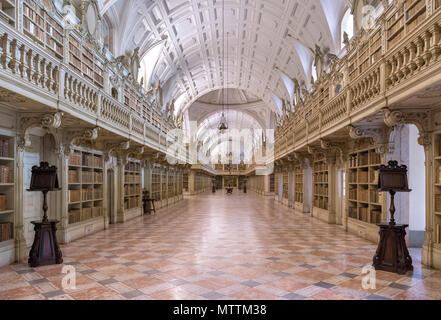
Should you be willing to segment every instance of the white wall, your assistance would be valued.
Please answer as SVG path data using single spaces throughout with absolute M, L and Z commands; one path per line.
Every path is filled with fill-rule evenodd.
M 425 231 L 425 158 L 424 147 L 418 144 L 417 140 L 418 138 L 418 129 L 412 124 L 409 128 L 409 187 L 412 191 L 409 196 L 409 229 L 413 231 Z
M 41 137 L 30 135 L 31 142 L 31 146 L 26 149 L 24 155 L 24 200 L 23 198 L 24 203 L 23 207 L 24 213 L 24 235 L 26 239 L 26 243 L 29 248 L 31 246 L 34 238 L 34 229 L 31 221 L 41 220 L 42 212 L 42 197 L 40 192 L 29 192 L 25 190 L 30 187 L 31 170 L 34 165 L 39 165 L 41 157 L 41 147 L 42 149 Z

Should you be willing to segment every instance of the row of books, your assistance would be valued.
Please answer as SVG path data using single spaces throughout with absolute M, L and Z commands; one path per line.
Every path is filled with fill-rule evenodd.
M 381 210 L 377 209 L 371 209 L 371 211 L 370 212 L 368 207 L 350 207 L 349 210 L 349 217 L 351 218 L 360 220 L 367 223 L 377 224 L 382 222 L 382 215 Z M 370 213 L 370 217 L 369 216 Z M 370 222 L 369 219 L 370 218 Z
M 426 1 L 424 0 L 420 0 L 416 3 L 413 0 L 412 2 L 408 4 L 406 2 L 406 7 L 408 7 L 408 5 L 413 5 L 412 8 L 409 9 L 406 13 L 406 20 L 412 17 L 426 5 Z M 415 3 L 415 5 L 412 4 L 414 4 Z
M 368 176 L 369 172 L 367 171 L 359 171 L 358 174 L 358 183 L 368 183 Z
M 303 203 L 303 194 L 301 193 L 296 193 L 295 196 L 295 201 L 301 203 Z
M 369 190 L 367 189 L 360 189 L 362 188 L 358 189 L 358 193 L 357 200 L 360 201 L 368 202 L 369 200 Z
M 102 157 L 100 156 L 75 151 L 74 153 L 70 155 L 69 160 L 69 165 L 76 166 L 85 166 L 89 167 L 102 168 Z
M 10 167 L 5 165 L 0 165 L 0 183 L 11 183 L 13 178 L 13 173 Z
M 328 186 L 326 185 L 315 185 L 314 188 L 314 194 L 318 194 L 327 196 L 328 194 Z
M 69 224 L 71 224 L 89 220 L 93 218 L 101 217 L 104 215 L 104 211 L 103 207 L 89 207 L 91 208 L 86 208 L 70 210 L 68 213 L 68 218 Z
M 125 174 L 125 183 L 128 184 L 130 183 L 135 184 L 140 184 L 141 182 L 141 176 L 136 174 L 132 174 L 128 173 L 130 174 Z
M 124 188 L 125 194 L 126 196 L 131 195 L 139 195 L 141 192 L 141 187 L 138 185 L 125 185 Z
M 83 171 L 82 172 L 82 182 L 85 183 L 102 183 L 103 181 L 103 173 L 101 172 Z
M 435 227 L 435 242 L 439 244 L 441 244 L 441 226 L 440 224 L 436 224 Z
M 138 163 L 130 162 L 125 165 L 125 170 L 128 171 L 140 171 L 141 169 L 141 165 Z
M 13 237 L 13 223 L 9 222 L 1 222 L 0 225 L 0 242 L 11 240 Z
M 139 197 L 134 197 L 132 198 L 126 198 L 124 204 L 125 211 L 126 210 L 130 210 L 128 209 L 136 208 L 141 206 L 141 198 Z
M 85 166 L 98 168 L 102 168 L 102 157 L 100 156 L 84 153 L 82 155 L 82 165 Z
M 80 183 L 80 179 L 79 170 L 68 170 L 68 179 L 69 183 Z
M 349 161 L 350 167 L 364 166 L 369 165 L 373 165 L 380 164 L 381 162 L 381 156 L 379 153 L 375 152 L 364 152 L 366 153 L 355 154 L 357 155 L 352 155 L 349 157 Z
M 0 139 L 0 157 L 9 157 L 9 141 L 5 139 Z
M 435 197 L 435 211 L 439 213 L 440 211 L 441 213 L 441 194 L 436 194 Z
M 328 173 L 316 173 L 314 176 L 314 182 L 321 183 L 327 183 L 328 181 Z
M 0 194 L 0 212 L 3 211 L 7 210 L 6 209 L 7 203 L 6 205 L 7 197 L 5 194 Z
M 314 166 L 314 171 L 323 171 L 328 170 L 328 165 L 326 163 L 322 162 L 318 163 L 315 163 Z
M 325 210 L 328 210 L 328 199 L 326 198 L 317 198 L 315 199 L 314 200 L 314 206 Z
M 355 188 L 351 188 L 353 189 L 349 189 L 348 194 L 349 199 L 352 200 L 357 200 L 357 189 Z

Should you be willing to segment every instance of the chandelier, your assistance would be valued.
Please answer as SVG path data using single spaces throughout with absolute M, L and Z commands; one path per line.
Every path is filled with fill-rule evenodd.
M 224 98 L 222 102 L 222 113 L 220 121 L 218 128 L 221 133 L 224 133 L 227 129 L 228 131 L 228 123 L 225 114 L 225 104 L 228 103 L 228 92 L 227 88 L 228 80 L 228 66 L 225 57 L 225 5 L 225 1 L 223 1 L 223 38 L 224 42 L 223 49 L 223 61 L 224 87 L 226 98 L 224 96 Z M 229 34 L 227 32 L 227 51 L 228 49 L 228 36 Z

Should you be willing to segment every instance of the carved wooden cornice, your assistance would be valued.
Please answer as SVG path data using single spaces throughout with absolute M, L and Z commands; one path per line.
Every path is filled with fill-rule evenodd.
M 348 129 L 349 129 L 349 136 L 354 139 L 367 138 L 372 138 L 376 145 L 377 152 L 381 154 L 385 154 L 388 150 L 390 132 L 393 130 L 385 125 L 369 125 L 357 126 L 357 127 L 350 125 Z
M 128 159 L 127 154 L 128 156 L 127 151 L 130 147 L 130 141 L 125 141 L 121 142 L 108 142 L 104 144 L 105 146 L 105 161 L 109 160 L 112 153 L 116 155 L 118 160 L 118 164 L 119 164 L 123 163 L 122 162 L 121 158 L 122 156 L 127 159 L 125 161 Z
M 41 128 L 46 130 L 52 133 L 61 126 L 63 114 L 62 112 L 58 112 L 54 113 L 28 114 L 20 114 L 19 121 L 19 132 L 17 142 L 19 150 L 24 150 L 24 148 L 29 147 L 31 143 L 29 136 L 29 130 L 32 128 Z
M 98 133 L 101 128 L 95 127 L 97 128 L 84 128 L 72 130 L 67 130 L 63 131 L 63 135 L 62 140 L 59 146 L 59 153 L 63 153 L 67 156 L 71 155 L 74 149 L 74 145 L 78 145 L 83 143 L 86 141 L 90 141 L 98 139 Z
M 423 146 L 427 147 L 431 146 L 432 142 L 432 138 L 433 126 L 431 121 L 432 117 L 432 110 L 428 109 L 398 109 L 390 110 L 389 108 L 385 108 L 381 111 L 383 111 L 385 124 L 390 127 L 393 128 L 398 125 L 403 124 L 411 124 L 415 125 L 418 129 L 419 133 L 418 143 Z

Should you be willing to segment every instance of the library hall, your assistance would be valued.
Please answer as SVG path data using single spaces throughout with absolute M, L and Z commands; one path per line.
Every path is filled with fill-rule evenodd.
M 170 300 L 168 309 L 181 316 L 212 317 L 217 309 L 224 317 L 228 307 L 210 310 L 202 300 L 265 301 L 285 300 L 441 300 L 441 0 L 0 0 L 0 300 Z M 251 302 L 240 308 L 251 315 L 269 316 L 269 304 Z

